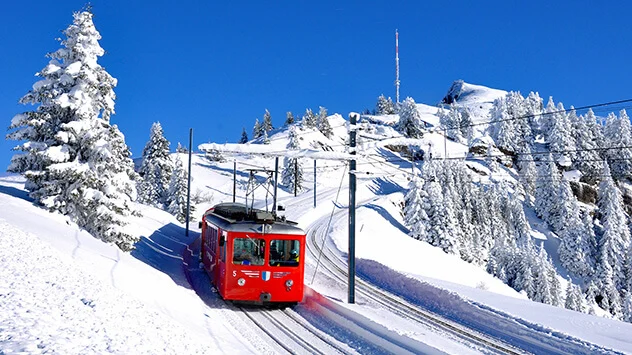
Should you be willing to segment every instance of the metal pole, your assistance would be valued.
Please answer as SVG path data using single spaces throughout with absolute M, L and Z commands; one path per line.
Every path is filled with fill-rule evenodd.
M 185 236 L 189 236 L 189 231 L 190 209 L 190 201 L 191 179 L 191 170 L 192 148 L 192 128 L 190 128 L 189 140 L 188 169 L 188 173 L 187 196 L 187 204 L 186 221 L 186 225 Z
M 298 174 L 298 157 L 297 159 L 296 157 L 294 166 L 295 168 L 295 173 L 294 190 L 294 195 L 296 198 L 297 194 L 297 190 Z
M 313 187 L 314 193 L 314 208 L 316 208 L 316 175 L 316 159 L 314 159 L 314 189 Z
M 355 303 L 355 220 L 356 190 L 356 160 L 350 160 L 349 181 L 349 235 L 348 272 L 348 282 L 349 286 L 348 297 L 348 302 L 351 304 Z M 349 152 L 352 156 L 356 154 L 356 124 L 357 114 L 351 112 L 350 117 L 350 124 L 349 139 L 350 145 Z
M 444 159 L 448 158 L 447 157 L 447 128 L 445 128 L 444 131 Z
M 273 208 L 273 212 L 276 216 L 277 210 L 277 197 L 278 177 L 278 171 L 279 161 L 279 157 L 275 157 L 275 167 L 274 186 L 274 197 Z
M 237 202 L 236 201 L 236 161 L 234 161 L 233 178 L 233 203 Z

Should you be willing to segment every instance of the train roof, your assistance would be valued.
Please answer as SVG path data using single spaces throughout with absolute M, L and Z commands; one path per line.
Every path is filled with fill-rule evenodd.
M 266 234 L 275 234 L 304 235 L 305 233 L 301 228 L 297 227 L 297 223 L 274 216 L 271 212 L 254 209 L 248 209 L 246 205 L 239 203 L 221 203 L 208 210 L 205 214 L 206 220 L 216 225 L 223 230 L 238 232 L 243 232 L 262 233 L 264 227 Z

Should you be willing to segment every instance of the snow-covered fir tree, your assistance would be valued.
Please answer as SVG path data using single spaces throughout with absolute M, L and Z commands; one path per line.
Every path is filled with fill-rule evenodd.
M 144 204 L 162 209 L 165 204 L 166 195 L 169 187 L 169 182 L 173 168 L 173 164 L 170 157 L 169 146 L 169 141 L 164 137 L 162 127 L 159 122 L 155 122 L 152 126 L 150 132 L 150 137 L 143 150 L 141 166 L 139 172 L 142 178 L 138 185 L 138 198 L 139 202 Z
M 605 153 L 612 175 L 615 180 L 628 179 L 632 178 L 632 147 L 632 130 L 630 120 L 624 108 L 620 113 L 618 117 L 611 113 L 606 120 L 605 135 L 605 146 L 609 148 L 618 148 L 606 150 Z
M 535 202 L 535 210 L 538 216 L 548 223 L 554 230 L 557 226 L 561 212 L 558 198 L 560 181 L 560 175 L 555 163 L 552 158 L 551 154 L 548 154 L 547 159 L 538 166 L 538 174 L 536 179 Z
M 268 132 L 264 130 L 263 133 L 263 139 L 262 139 L 264 144 L 270 144 L 270 140 L 268 134 Z
M 248 136 L 246 131 L 245 128 L 242 128 L 242 131 L 241 136 L 239 142 L 239 144 L 244 144 L 248 142 Z
M 572 126 L 567 114 L 562 103 L 558 103 L 557 107 L 553 114 L 547 116 L 547 119 L 551 121 L 551 129 L 548 136 L 549 149 L 553 154 L 553 159 L 562 165 L 566 165 L 565 160 L 572 159 L 572 152 L 576 149 L 574 137 L 572 135 Z
M 417 109 L 416 104 L 413 98 L 407 97 L 402 103 L 399 112 L 400 119 L 397 125 L 397 129 L 405 136 L 409 138 L 421 138 L 423 134 L 424 123 L 421 119 L 421 116 Z
M 543 115 L 541 115 L 540 122 L 540 131 L 545 141 L 548 142 L 551 140 L 549 138 L 555 121 L 555 115 L 557 115 L 556 111 L 557 111 L 553 98 L 550 96 L 546 106 L 544 109 Z
M 188 174 L 184 167 L 179 155 L 176 155 L 173 172 L 170 179 L 167 197 L 166 201 L 167 211 L 176 217 L 176 219 L 182 223 L 186 223 L 187 205 L 187 192 Z M 194 206 L 190 204 L 190 215 L 192 216 L 194 212 Z
M 576 121 L 574 130 L 575 144 L 577 151 L 574 155 L 573 167 L 582 173 L 581 180 L 588 183 L 593 184 L 599 180 L 599 175 L 603 169 L 599 148 L 601 148 L 598 142 L 603 142 L 600 126 L 598 126 L 594 114 L 591 109 L 585 116 L 580 116 Z
M 384 115 L 395 114 L 395 110 L 394 105 L 392 100 L 389 96 L 388 99 L 382 94 L 378 98 L 376 106 L 376 113 L 379 115 Z
M 333 135 L 333 131 L 328 118 L 327 109 L 324 107 L 320 106 L 319 111 L 319 113 L 317 119 L 317 127 L 322 134 L 328 138 L 329 138 Z
M 257 139 L 263 136 L 264 132 L 264 130 L 258 119 L 259 118 L 257 118 L 253 127 L 253 139 Z
M 523 102 L 524 113 L 527 117 L 528 124 L 530 128 L 531 134 L 534 140 L 541 133 L 540 128 L 541 116 L 544 107 L 542 98 L 540 97 L 538 93 L 530 92 Z
M 425 182 L 419 175 L 413 175 L 413 176 L 410 182 L 409 189 L 405 197 L 404 220 L 410 231 L 409 235 L 415 239 L 426 241 L 427 237 L 428 216 L 426 214 L 422 204 L 427 195 L 423 188 Z
M 305 113 L 302 119 L 301 125 L 305 128 L 316 128 L 316 116 L 312 111 L 312 110 L 308 108 Z
M 269 132 L 273 130 L 274 128 L 271 120 L 271 116 L 270 112 L 266 109 L 263 118 L 262 128 L 265 132 Z
M 601 224 L 603 227 L 603 233 L 599 241 L 599 258 L 597 267 L 596 282 L 598 284 L 606 277 L 604 274 L 611 269 L 613 285 L 618 289 L 622 289 L 625 285 L 626 276 L 625 273 L 625 263 L 628 251 L 630 247 L 630 233 L 627 217 L 623 208 L 623 201 L 621 191 L 618 189 L 610 175 L 609 167 L 605 164 L 602 176 L 602 180 L 599 186 L 598 201 L 599 210 L 601 215 Z
M 535 197 L 535 192 L 537 173 L 537 168 L 529 147 L 525 147 L 525 150 L 523 154 L 518 156 L 517 162 L 519 178 L 519 183 L 522 187 L 525 194 L 525 201 L 529 204 L 531 204 L 531 199 Z
M 299 192 L 302 191 L 303 177 L 302 164 L 298 158 L 285 157 L 283 162 L 282 183 L 285 186 L 291 191 L 295 191 Z M 297 131 L 295 126 L 290 126 L 288 133 L 288 142 L 286 148 L 290 151 L 300 149 L 298 139 Z
M 73 23 L 64 31 L 65 39 L 61 41 L 62 48 L 48 55 L 51 59 L 48 65 L 37 74 L 41 78 L 19 103 L 37 105 L 37 109 L 14 116 L 6 139 L 22 141 L 14 150 L 22 152 L 13 155 L 8 171 L 24 174 L 27 180 L 26 187 L 35 200 L 49 209 L 69 216 L 81 227 L 106 242 L 114 243 L 123 250 L 131 250 L 137 239 L 125 231 L 126 217 L 132 213 L 131 201 L 136 198 L 136 189 L 133 181 L 136 177 L 130 152 L 118 127 L 110 124 L 110 117 L 114 112 L 115 95 L 113 90 L 117 82 L 96 60 L 105 53 L 98 42 L 101 38 L 93 23 L 91 11 L 73 13 Z
M 509 92 L 506 96 L 495 100 L 491 112 L 491 119 L 494 123 L 492 127 L 495 141 L 498 148 L 506 152 L 515 153 L 519 153 L 524 152 L 526 147 L 530 147 L 533 139 L 523 103 L 525 99 L 517 92 Z
M 629 292 L 625 292 L 623 299 L 623 304 L 622 308 L 623 320 L 626 322 L 632 323 L 632 291 L 627 291 Z
M 468 128 L 463 119 L 463 116 L 461 112 L 454 103 L 449 106 L 449 109 L 445 110 L 438 110 L 438 114 L 441 126 L 444 130 L 449 138 L 459 142 L 463 141 L 464 137 L 463 130 Z M 468 138 L 466 134 L 464 138 Z
M 179 142 L 178 141 L 176 149 L 176 153 L 188 153 L 188 149 L 185 147 Z
M 286 119 L 284 124 L 286 127 L 291 125 L 294 124 L 295 121 L 292 112 L 288 111 L 286 114 Z
M 581 218 L 579 207 L 577 200 L 573 194 L 568 181 L 564 179 L 560 182 L 560 186 L 558 198 L 561 204 L 561 213 L 558 225 L 559 229 L 558 233 L 560 240 L 558 251 L 559 258 L 561 263 L 567 270 L 575 275 L 585 277 L 591 274 L 590 250 L 586 239 L 587 233 L 585 226 Z
M 583 304 L 583 298 L 580 287 L 572 283 L 569 278 L 567 285 L 566 291 L 565 308 L 579 312 L 585 312 L 585 308 Z

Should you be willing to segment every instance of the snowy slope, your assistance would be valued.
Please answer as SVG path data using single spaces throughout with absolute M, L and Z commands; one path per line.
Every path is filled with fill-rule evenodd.
M 253 332 L 250 325 L 232 311 L 211 291 L 203 296 L 194 291 L 187 278 L 187 269 L 194 266 L 184 264 L 182 256 L 188 246 L 198 235 L 194 221 L 190 236 L 184 236 L 184 227 L 168 214 L 150 207 L 141 207 L 143 217 L 130 219 L 129 232 L 142 237 L 134 252 L 126 254 L 95 239 L 61 216 L 49 213 L 33 205 L 23 189 L 23 179 L 14 175 L 2 175 L 0 181 L 0 314 L 0 352 L 117 353 L 274 353 L 261 334 Z M 358 275 L 415 304 L 429 306 L 447 318 L 470 323 L 476 318 L 491 327 L 491 333 L 502 333 L 502 323 L 494 330 L 496 318 L 520 327 L 527 338 L 544 343 L 572 342 L 586 353 L 615 351 L 632 354 L 632 325 L 533 302 L 477 267 L 427 244 L 409 238 L 399 210 L 412 166 L 396 154 L 382 147 L 367 145 L 359 164 L 356 255 L 358 259 Z M 303 161 L 305 190 L 296 197 L 283 186 L 279 187 L 279 203 L 287 206 L 287 215 L 305 229 L 328 226 L 326 237 L 336 256 L 344 260 L 348 247 L 347 232 L 348 172 L 341 161 L 317 160 L 316 208 L 313 207 L 314 162 L 306 157 Z M 377 306 L 369 299 L 359 298 L 356 305 L 346 304 L 346 285 L 333 281 L 326 273 L 317 271 L 317 261 L 309 258 L 306 262 L 306 282 L 331 302 L 392 331 L 447 353 L 476 353 L 481 352 L 439 334 L 424 330 Z M 193 154 L 192 191 L 199 196 L 195 214 L 198 219 L 205 209 L 219 202 L 233 201 L 233 164 L 237 165 L 237 202 L 243 202 L 250 169 L 274 169 L 274 158 L 241 153 L 224 156 L 225 162 L 211 161 L 199 154 Z M 345 153 L 346 121 L 339 115 L 330 116 L 334 134 L 330 140 L 315 130 L 300 131 L 300 147 Z M 489 103 L 500 91 L 463 83 L 457 103 L 473 107 Z M 449 156 L 464 154 L 468 147 L 445 139 L 436 133 L 426 136 L 438 157 L 446 150 Z M 287 143 L 287 131 L 279 129 L 272 132 L 267 149 L 283 151 Z M 371 124 L 371 133 L 378 138 L 397 136 L 390 126 L 380 122 Z M 272 195 L 259 187 L 255 193 L 255 207 L 271 206 Z M 534 235 L 547 235 L 547 230 L 538 230 L 538 219 L 530 217 Z M 418 109 L 435 118 L 436 108 L 418 104 Z M 481 171 L 487 169 L 484 162 L 474 162 Z M 266 174 L 255 173 L 258 182 L 263 182 Z M 307 309 L 300 305 L 296 309 L 300 313 Z M 512 178 L 508 171 L 503 178 Z

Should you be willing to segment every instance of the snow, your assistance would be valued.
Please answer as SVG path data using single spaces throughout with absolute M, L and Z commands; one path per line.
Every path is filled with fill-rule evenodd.
M 24 178 L 3 172 L 0 176 L 0 311 L 0 353 L 222 353 L 231 354 L 274 353 L 276 348 L 266 336 L 255 330 L 253 324 L 214 294 L 190 249 L 200 234 L 193 228 L 186 237 L 183 225 L 166 212 L 137 204 L 142 216 L 126 217 L 125 231 L 140 238 L 135 250 L 128 254 L 91 236 L 65 217 L 35 206 L 24 188 Z M 381 122 L 373 127 L 373 142 L 363 139 L 359 157 L 368 156 L 357 169 L 372 174 L 358 174 L 356 236 L 356 274 L 411 303 L 430 310 L 447 319 L 512 343 L 570 353 L 632 353 L 632 324 L 533 302 L 479 267 L 408 236 L 400 208 L 412 165 L 384 146 L 388 144 L 428 146 L 433 157 L 465 157 L 469 147 L 450 140 L 438 132 L 427 132 L 422 139 L 411 141 L 397 136 L 395 131 Z M 201 144 L 200 151 L 218 150 L 224 154 L 225 162 L 211 161 L 202 155 L 192 155 L 192 193 L 195 197 L 196 219 L 210 206 L 233 200 L 233 163 L 237 164 L 237 202 L 242 201 L 250 168 L 273 168 L 276 155 L 317 159 L 317 197 L 313 208 L 313 164 L 304 164 L 305 192 L 295 197 L 285 186 L 279 186 L 279 204 L 286 206 L 288 219 L 297 221 L 302 229 L 319 228 L 332 257 L 344 261 L 348 252 L 348 173 L 343 161 L 351 157 L 345 152 L 346 122 L 340 115 L 330 117 L 334 134 L 330 140 L 314 129 L 300 130 L 299 150 L 287 154 L 287 130 L 270 131 L 270 144 Z M 389 350 L 393 341 L 417 352 L 470 354 L 487 353 L 431 328 L 407 320 L 360 294 L 355 304 L 347 304 L 347 285 L 335 280 L 310 257 L 306 259 L 306 281 L 309 287 L 306 302 L 293 309 L 300 318 L 357 351 L 368 341 L 345 328 L 342 333 L 340 323 L 352 323 L 379 338 L 374 342 Z M 529 208 L 525 212 L 534 237 L 550 251 L 559 241 Z M 460 98 L 475 106 L 474 96 L 486 102 L 501 93 L 464 83 L 468 93 Z M 262 209 L 271 204 L 271 196 L 261 189 L 255 191 L 255 205 Z M 468 161 L 468 165 L 489 173 L 483 156 L 480 161 Z M 52 166 L 61 170 L 79 163 L 69 162 Z M 508 170 L 501 167 L 507 180 L 512 178 Z M 266 174 L 258 172 L 255 177 L 261 182 Z M 188 154 L 178 154 L 184 163 Z M 427 105 L 428 114 L 437 109 Z

